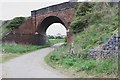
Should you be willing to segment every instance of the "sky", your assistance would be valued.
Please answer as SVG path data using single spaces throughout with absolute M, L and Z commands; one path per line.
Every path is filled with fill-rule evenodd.
M 34 10 L 35 10 L 49 6 L 65 2 L 70 1 L 68 0 L 51 0 L 53 1 L 47 0 L 0 0 L 0 20 L 9 20 L 14 18 L 15 17 L 21 17 L 19 16 L 27 17 L 31 15 L 31 11 Z M 65 30 L 66 31 L 63 25 L 59 24 L 54 24 L 52 25 L 48 28 L 47 33 L 48 34 L 55 34 L 59 33 L 63 35 L 67 35 L 66 34 Z M 52 28 L 52 29 L 48 29 L 50 28 Z M 85 0 L 80 0 L 83 1 Z M 52 26 L 54 27 L 51 27 Z
M 46 33 L 48 35 L 57 35 L 59 33 L 62 35 L 66 35 L 66 28 L 64 27 L 65 26 L 60 23 L 55 23 L 51 25 L 50 25 L 47 30 Z
M 17 16 L 30 16 L 31 15 L 31 11 L 34 10 L 38 9 L 52 5 L 57 4 L 68 1 L 69 0 L 63 0 L 55 1 L 57 0 L 52 0 L 52 2 L 48 0 L 38 1 L 40 2 L 35 1 L 31 2 L 33 1 L 29 2 L 31 1 L 27 2 L 27 0 L 23 1 L 25 0 L 22 1 L 22 0 L 19 2 L 15 2 L 13 1 L 9 2 L 5 1 L 0 3 L 1 7 L 0 12 L 2 16 L 0 16 L 0 19 L 5 20 L 11 19 Z

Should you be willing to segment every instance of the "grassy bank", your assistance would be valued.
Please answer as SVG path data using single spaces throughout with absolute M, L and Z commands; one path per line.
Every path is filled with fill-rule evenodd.
M 35 45 L 26 45 L 11 43 L 12 44 L 8 43 L 4 43 L 6 44 L 1 44 L 2 48 L 2 53 L 0 55 L 0 62 L 5 62 L 13 58 L 20 56 L 24 54 L 26 54 L 33 51 L 46 47 L 50 46 L 48 45 L 39 46 Z
M 90 58 L 85 58 L 84 56 L 80 57 L 71 55 L 70 56 L 68 52 L 69 50 L 69 46 L 63 46 L 62 48 L 58 49 L 55 50 L 45 57 L 45 60 L 48 64 L 49 65 L 52 67 L 57 69 L 61 71 L 65 74 L 67 74 L 73 77 L 79 77 L 83 78 L 84 77 L 85 79 L 86 75 L 88 77 L 109 77 L 114 78 L 112 77 L 117 77 L 118 66 L 117 68 L 117 66 L 118 62 L 116 58 L 111 59 L 99 60 L 98 61 L 94 59 Z
M 92 78 L 95 77 L 100 78 L 105 77 L 109 78 L 108 77 L 114 78 L 112 77 L 118 77 L 117 73 L 118 71 L 118 63 L 117 58 L 110 59 L 96 60 L 85 56 L 89 54 L 87 53 L 90 50 L 88 49 L 99 48 L 108 41 L 108 40 L 111 36 L 112 35 L 117 32 L 119 24 L 118 23 L 118 7 L 116 6 L 110 7 L 109 3 L 95 3 L 95 5 L 93 9 L 89 9 L 93 11 L 91 11 L 83 15 L 84 14 L 79 14 L 74 21 L 73 22 L 72 26 L 73 26 L 75 34 L 74 35 L 74 41 L 75 53 L 80 56 L 71 55 L 68 53 L 70 48 L 70 45 L 64 46 L 61 48 L 55 50 L 48 55 L 46 56 L 45 60 L 48 64 L 54 68 L 59 69 L 57 70 L 64 71 L 62 72 L 70 75 L 70 76 L 82 78 L 85 77 L 85 78 L 92 77 Z M 79 12 L 78 10 L 78 14 L 81 10 L 86 11 L 83 8 L 87 9 L 86 8 L 85 6 L 81 9 L 81 7 Z M 87 24 L 83 22 L 87 20 Z M 81 26 L 83 27 L 81 30 Z M 83 18 L 83 20 L 80 19 Z M 109 15 L 107 14 L 110 13 Z M 78 16 L 81 15 L 83 16 Z M 82 25 L 85 24 L 87 25 Z M 103 43 L 98 43 L 101 42 Z M 80 27 L 80 31 L 79 29 Z
M 16 29 L 23 23 L 28 19 L 24 17 L 16 17 L 10 20 L 2 21 L 2 24 L 0 26 L 0 30 L 1 34 L 0 35 L 0 39 L 8 33 L 12 31 L 14 29 Z

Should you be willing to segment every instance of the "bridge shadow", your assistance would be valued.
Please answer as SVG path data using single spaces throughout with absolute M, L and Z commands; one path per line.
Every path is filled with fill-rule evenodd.
M 56 32 L 56 34 L 59 34 L 60 31 L 61 31 L 67 34 L 66 30 L 67 31 L 67 28 L 63 22 L 59 17 L 56 17 L 56 16 L 50 16 L 44 19 L 42 22 L 37 26 L 37 32 L 38 34 L 36 35 L 36 39 L 37 41 L 36 42 L 37 42 L 37 44 L 42 45 L 48 43 L 48 40 L 49 39 L 46 33 L 50 29 L 51 25 L 53 25 L 54 23 L 60 23 L 62 25 L 62 27 L 60 26 L 57 27 L 57 26 L 54 26 L 52 27 L 53 29 L 50 32 Z M 61 36 L 61 35 L 58 35 L 58 36 Z M 63 31 L 63 30 L 65 30 Z M 64 28 L 64 29 L 63 28 Z

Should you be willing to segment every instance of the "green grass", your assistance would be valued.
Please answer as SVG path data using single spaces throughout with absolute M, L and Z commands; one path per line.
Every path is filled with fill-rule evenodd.
M 106 77 L 117 76 L 118 67 L 116 66 L 118 66 L 117 63 L 118 62 L 117 59 L 113 58 L 114 59 L 106 59 L 97 61 L 97 60 L 91 58 L 87 58 L 81 57 L 70 55 L 67 54 L 69 49 L 68 46 L 64 46 L 64 47 L 55 50 L 45 57 L 45 60 L 48 64 L 49 65 L 52 67 L 57 69 L 60 70 L 61 70 L 62 68 L 63 72 L 67 70 L 67 72 L 68 72 L 72 74 L 69 74 L 73 76 L 74 73 L 74 78 L 75 77 L 82 77 L 80 76 L 83 71 L 84 73 L 84 75 L 82 74 L 84 76 L 87 75 L 88 77 L 91 76 L 98 77 L 102 76 L 100 77 L 108 76 Z M 75 72 L 73 73 L 74 72 L 71 72 L 71 70 Z M 75 76 L 76 75 L 78 76 Z
M 6 28 L 6 26 L 9 24 L 7 23 L 3 25 L 0 25 L 0 38 L 1 40 L 3 36 L 7 34 L 7 33 L 11 31 L 11 30 Z
M 0 23 L 0 40 L 2 37 L 2 27 Z
M 65 39 L 49 39 L 50 44 L 53 45 L 59 43 L 64 43 L 65 41 Z
M 20 56 L 24 54 L 26 54 L 33 51 L 43 48 L 50 46 L 48 45 L 39 46 L 35 45 L 26 45 L 11 43 L 4 43 L 6 44 L 2 44 L 0 45 L 2 48 L 1 52 L 2 51 L 0 54 L 0 63 L 3 62 L 5 62 L 13 58 Z
M 80 33 L 75 35 L 74 38 L 75 50 L 77 54 L 82 54 L 80 55 L 84 54 L 83 57 L 82 58 L 75 56 L 73 56 L 69 55 L 68 50 L 69 52 L 70 46 L 68 45 L 63 47 L 55 50 L 48 55 L 46 56 L 45 61 L 51 66 L 59 70 L 62 70 L 58 68 L 62 68 L 64 72 L 65 69 L 67 71 L 65 72 L 71 73 L 70 75 L 76 74 L 73 76 L 75 77 L 89 76 L 100 77 L 114 77 L 112 76 L 116 77 L 117 75 L 117 70 L 118 72 L 117 65 L 118 67 L 117 59 L 112 59 L 111 61 L 111 59 L 98 61 L 91 59 L 88 58 L 88 60 L 84 55 L 88 53 L 87 52 L 89 49 L 94 48 L 100 46 L 100 45 L 96 43 L 98 42 L 96 41 L 101 40 L 105 43 L 106 43 L 108 39 L 116 29 L 116 27 L 111 26 L 110 28 L 110 26 L 105 29 L 104 28 L 103 26 L 98 26 L 92 25 L 92 26 L 88 28 L 84 31 Z M 101 28 L 103 28 L 103 30 L 101 31 L 97 31 L 101 29 Z M 73 70 L 75 71 L 73 72 L 68 72 L 72 70 Z M 84 72 L 84 76 L 83 74 L 82 72 Z M 82 74 L 82 76 L 79 75 Z
M 93 25 L 92 25 L 84 30 L 84 31 L 80 33 L 75 35 L 74 38 L 75 46 L 81 48 L 82 48 L 83 51 L 86 52 L 91 48 L 94 48 L 100 45 L 96 42 L 101 41 L 102 41 L 104 45 L 110 37 L 112 34 L 113 36 L 112 32 L 114 32 L 117 28 L 118 27 L 117 24 L 118 26 L 117 21 L 116 22 L 112 22 L 116 24 L 114 25 L 102 23 L 98 24 L 97 23 Z
M 9 44 L 6 43 L 4 44 L 2 44 L 2 48 L 5 53 L 22 53 L 20 54 L 32 51 L 45 47 L 46 46 L 40 46 L 32 45 L 28 45 L 16 44 L 12 43 L 12 44 L 7 43 Z
M 48 44 L 39 46 L 37 45 L 26 45 L 11 43 L 6 43 L 0 44 L 0 50 L 1 48 L 0 52 L 1 50 L 0 57 L 0 63 L 9 61 L 9 60 L 19 56 L 23 55 L 32 51 L 33 51 L 43 48 L 51 46 L 57 43 L 65 42 L 64 41 L 64 39 L 53 39 L 55 40 L 51 39 L 48 41 L 50 41 L 50 45 Z

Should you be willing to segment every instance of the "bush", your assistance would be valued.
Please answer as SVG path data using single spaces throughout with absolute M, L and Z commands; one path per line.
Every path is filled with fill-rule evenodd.
M 17 17 L 13 19 L 12 19 L 6 27 L 6 28 L 11 29 L 15 29 L 19 27 L 25 20 L 25 17 Z
M 87 27 L 88 26 L 88 22 L 89 16 L 85 16 L 92 11 L 91 10 L 91 9 L 93 5 L 91 2 L 91 4 L 86 2 L 84 3 L 79 4 L 77 9 L 76 12 L 76 17 L 75 18 L 70 25 L 72 27 L 72 31 L 73 33 L 77 33 L 83 31 L 83 29 Z
M 61 36 L 56 36 L 56 39 L 65 39 Z
M 109 24 L 111 16 L 118 15 L 118 8 L 115 7 L 117 6 L 115 6 L 111 7 L 109 3 L 90 3 L 84 2 L 86 3 L 82 3 L 78 5 L 76 12 L 76 16 L 74 20 L 72 21 L 70 25 L 72 29 L 73 33 L 77 33 L 83 31 L 85 27 L 86 28 L 88 27 L 92 24 L 93 25 L 97 23 L 99 24 L 100 23 L 103 21 L 107 23 L 108 24 Z M 114 7 L 114 9 L 112 8 Z M 118 19 L 118 16 L 117 17 Z
M 48 38 L 51 39 L 55 39 L 55 37 L 51 35 L 49 35 Z

